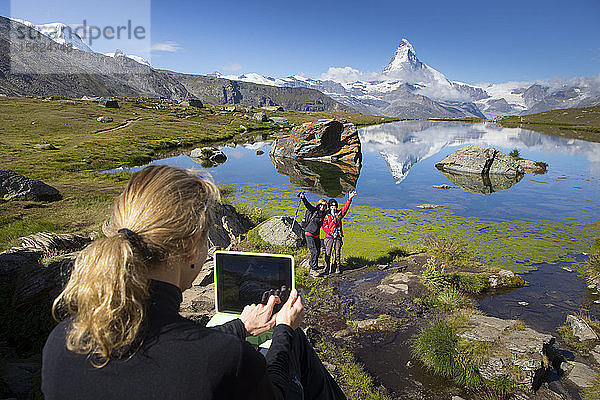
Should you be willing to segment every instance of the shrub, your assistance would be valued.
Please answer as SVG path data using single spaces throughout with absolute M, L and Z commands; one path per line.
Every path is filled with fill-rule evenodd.
M 458 309 L 465 308 L 472 306 L 472 302 L 459 291 L 455 289 L 451 288 L 446 288 L 439 292 L 437 296 L 440 306 L 444 311 L 453 311 Z
M 448 285 L 444 269 L 445 269 L 444 265 L 441 265 L 438 270 L 435 260 L 436 259 L 432 257 L 428 259 L 421 277 L 423 284 L 433 291 L 436 292 L 444 288 Z
M 482 380 L 477 369 L 477 364 L 467 353 L 459 352 L 458 343 L 458 338 L 455 333 L 453 327 L 445 320 L 439 319 L 432 322 L 418 334 L 413 346 L 413 354 L 436 374 L 452 379 L 457 384 L 465 387 L 474 388 L 482 385 Z
M 414 343 L 413 351 L 414 355 L 436 374 L 451 378 L 455 375 L 455 359 L 457 347 L 457 338 L 452 328 L 446 321 L 440 319 L 432 322 L 424 329 L 419 333 Z
M 489 284 L 489 280 L 487 274 L 472 273 L 460 272 L 448 273 L 447 280 L 452 287 L 457 289 L 463 292 L 473 294 L 478 294 L 488 288 Z

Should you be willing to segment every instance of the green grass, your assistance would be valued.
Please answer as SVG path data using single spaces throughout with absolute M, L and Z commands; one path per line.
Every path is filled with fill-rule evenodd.
M 540 113 L 522 116 L 508 116 L 499 118 L 497 121 L 502 127 L 520 127 L 551 135 L 597 142 L 600 141 L 600 106 L 592 107 L 565 109 L 553 110 Z
M 588 276 L 590 281 L 596 283 L 594 284 L 600 285 L 600 238 L 595 238 L 593 242 L 592 249 L 592 253 L 586 263 L 586 268 Z
M 592 386 L 583 390 L 582 397 L 583 400 L 596 400 L 600 399 L 600 374 L 596 374 L 593 380 L 592 385 Z
M 0 251 L 3 251 L 19 244 L 17 239 L 39 232 L 51 232 L 57 229 L 58 225 L 52 221 L 42 220 L 23 220 L 16 217 L 0 217 Z
M 587 356 L 591 350 L 595 347 L 596 344 L 594 340 L 587 340 L 581 341 L 574 335 L 570 324 L 566 323 L 565 324 L 557 328 L 557 331 L 561 336 L 565 344 L 580 355 Z
M 450 312 L 463 309 L 471 308 L 474 306 L 473 301 L 457 290 L 449 288 L 445 288 L 435 293 L 431 293 L 422 297 L 413 299 L 415 303 L 429 308 L 438 309 L 445 312 Z
M 371 377 L 355 359 L 352 353 L 348 350 L 323 341 L 315 344 L 315 350 L 321 359 L 335 366 L 335 370 L 332 374 L 336 380 L 344 390 L 345 393 L 350 400 L 392 400 L 383 387 L 376 385 Z
M 279 124 L 242 118 L 247 111 L 229 113 L 220 111 L 220 107 L 208 105 L 204 108 L 183 107 L 175 103 L 157 99 L 119 98 L 119 109 L 106 109 L 93 102 L 77 101 L 75 105 L 30 98 L 0 97 L 0 107 L 3 117 L 0 121 L 0 163 L 2 167 L 45 182 L 59 189 L 63 199 L 55 202 L 38 202 L 12 201 L 0 203 L 0 235 L 0 249 L 4 250 L 16 244 L 16 238 L 41 230 L 80 233 L 98 229 L 107 215 L 112 202 L 131 176 L 128 172 L 105 174 L 100 171 L 123 165 L 141 165 L 155 159 L 179 154 L 195 147 L 228 142 L 242 143 L 281 131 Z M 345 119 L 360 126 L 392 121 L 396 119 L 350 113 L 302 112 L 287 111 L 283 112 L 268 112 L 269 116 L 284 116 L 294 124 L 334 117 Z M 253 223 L 261 222 L 264 216 L 253 210 L 246 210 Z M 103 115 L 110 116 L 115 120 L 111 123 L 98 123 L 95 118 Z M 51 144 L 49 148 L 35 149 L 34 144 Z M 239 131 L 240 124 L 246 126 L 250 131 L 244 134 Z M 105 130 L 124 126 L 111 132 Z
M 227 141 L 244 142 L 258 135 L 275 133 L 282 129 L 278 124 L 242 118 L 246 112 L 222 113 L 218 107 L 208 105 L 204 108 L 183 107 L 174 102 L 165 102 L 157 99 L 119 98 L 119 109 L 106 109 L 93 102 L 77 101 L 75 105 L 29 98 L 7 98 L 0 98 L 0 107 L 3 111 L 3 118 L 0 124 L 2 135 L 0 143 L 0 166 L 39 179 L 55 181 L 73 181 L 90 180 L 89 172 L 113 168 L 123 164 L 132 166 L 142 164 L 171 153 L 178 153 L 194 146 Z M 334 117 L 344 119 L 361 126 L 390 121 L 397 119 L 351 113 L 307 112 L 269 112 L 270 116 L 285 116 L 293 124 Z M 114 121 L 110 123 L 97 123 L 96 118 L 103 115 L 111 116 Z M 240 124 L 245 126 L 252 132 L 247 134 L 240 133 Z M 35 149 L 35 144 L 50 144 L 51 148 Z M 93 178 L 103 180 L 99 175 Z
M 72 183 L 56 186 L 62 193 L 62 200 L 51 202 L 19 201 L 9 201 L 0 204 L 0 251 L 19 244 L 18 238 L 42 231 L 64 233 L 88 233 L 92 231 L 99 232 L 102 224 L 108 217 L 111 204 L 122 189 L 122 184 L 98 184 L 91 182 L 86 184 Z

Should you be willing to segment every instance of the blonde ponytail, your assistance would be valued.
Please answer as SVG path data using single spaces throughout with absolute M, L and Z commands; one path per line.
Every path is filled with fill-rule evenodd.
M 150 166 L 135 174 L 114 204 L 110 222 L 104 229 L 106 236 L 93 242 L 78 255 L 69 281 L 63 291 L 54 302 L 53 313 L 56 319 L 70 316 L 72 320 L 67 336 L 67 348 L 74 352 L 91 355 L 94 366 L 102 367 L 118 352 L 130 349 L 140 340 L 147 314 L 149 278 L 148 273 L 157 266 L 177 262 L 200 243 L 206 242 L 212 219 L 212 205 L 219 198 L 218 189 L 212 182 L 201 178 L 192 172 L 165 166 Z

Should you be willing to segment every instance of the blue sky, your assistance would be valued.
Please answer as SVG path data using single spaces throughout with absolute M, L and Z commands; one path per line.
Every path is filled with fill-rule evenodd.
M 412 43 L 420 60 L 444 73 L 450 79 L 472 83 L 518 81 L 599 75 L 600 71 L 600 0 L 542 1 L 535 0 L 475 1 L 312 1 L 221 1 L 153 0 L 151 4 L 151 40 L 156 50 L 152 52 L 152 65 L 182 72 L 207 74 L 216 70 L 228 74 L 254 72 L 274 76 L 284 76 L 300 73 L 317 78 L 331 67 L 350 66 L 363 72 L 380 71 L 389 61 L 399 41 L 404 37 Z M 39 7 L 22 17 L 36 23 L 55 22 L 70 7 L 57 7 L 54 0 L 52 11 L 43 10 L 46 1 L 39 1 Z M 105 7 L 105 2 L 87 2 L 63 0 L 62 3 L 85 4 L 85 12 L 93 16 Z M 10 15 L 9 0 L 0 0 L 0 15 Z

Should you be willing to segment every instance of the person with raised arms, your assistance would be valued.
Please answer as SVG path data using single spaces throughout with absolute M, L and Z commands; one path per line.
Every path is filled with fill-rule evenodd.
M 335 273 L 341 273 L 341 249 L 343 242 L 343 238 L 342 219 L 346 214 L 350 206 L 352 200 L 356 193 L 354 190 L 349 195 L 348 199 L 340 211 L 338 211 L 338 201 L 332 198 L 328 201 L 329 211 L 325 216 L 323 223 L 323 229 L 325 233 L 324 243 L 325 248 L 326 274 L 335 271 Z M 332 250 L 335 258 L 332 265 L 331 263 L 331 258 Z

